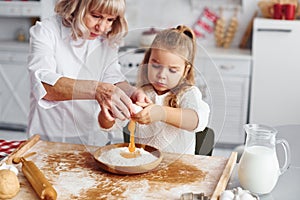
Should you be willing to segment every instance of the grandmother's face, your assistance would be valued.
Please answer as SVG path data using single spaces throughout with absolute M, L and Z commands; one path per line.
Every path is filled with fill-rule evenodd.
M 109 30 L 110 32 L 113 22 L 116 20 L 117 16 L 106 14 L 101 13 L 97 12 L 88 12 L 84 17 L 84 19 L 83 19 L 86 26 L 89 29 L 90 33 L 90 34 L 88 38 L 90 40 L 92 40 L 98 37 L 98 36 L 105 35 Z

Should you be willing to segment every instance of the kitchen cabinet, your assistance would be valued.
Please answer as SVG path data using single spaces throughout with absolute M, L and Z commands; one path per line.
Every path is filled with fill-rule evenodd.
M 53 9 L 56 0 L 40 0 L 36 1 L 0 1 L 0 27 L 2 27 L 0 30 L 0 129 L 7 129 L 23 131 L 26 129 L 29 110 L 29 101 L 30 87 L 29 78 L 27 70 L 27 58 L 29 50 L 28 37 L 29 39 L 29 28 L 35 20 L 42 20 L 54 13 Z M 18 42 L 17 40 L 21 41 L 23 42 Z
M 42 0 L 36 1 L 31 0 L 27 1 L 0 1 L 0 42 L 3 40 L 8 40 L 29 41 L 29 28 L 38 20 L 42 20 L 49 16 L 54 15 L 54 8 L 55 0 Z
M 16 17 L 21 16 L 25 16 L 29 17 L 30 16 L 32 17 L 41 15 L 41 8 L 40 1 L 25 1 L 27 2 L 21 1 L 4 1 L 0 2 L 0 16 L 14 16 Z
M 197 83 L 203 94 L 204 100 L 209 103 L 211 109 L 211 113 L 209 125 L 214 131 L 217 145 L 232 147 L 244 143 L 245 137 L 243 125 L 247 123 L 248 117 L 249 88 L 250 82 L 252 61 L 251 60 L 251 54 L 249 50 L 229 49 L 215 49 L 207 49 L 207 55 L 200 56 L 198 65 L 196 60 L 196 66 L 198 66 L 199 72 L 196 72 L 197 79 Z
M 300 21 L 294 20 L 277 20 L 256 18 L 254 22 L 253 37 L 253 71 L 251 91 L 250 110 L 250 114 L 249 115 L 251 123 L 259 123 L 274 126 L 289 124 L 300 124 L 300 78 L 299 80 L 300 69 L 299 65 L 300 61 L 299 51 L 300 43 Z
M 21 18 L 28 17 L 38 17 L 41 19 L 43 19 L 48 16 L 54 13 L 53 9 L 48 9 L 50 8 L 54 8 L 55 0 L 40 0 L 36 1 L 0 1 L 0 17 L 23 17 Z
M 13 128 L 16 125 L 27 125 L 27 119 L 29 111 L 29 102 L 30 86 L 28 73 L 27 68 L 27 61 L 28 49 L 29 47 L 27 43 L 9 42 L 3 42 L 3 40 L 0 44 L 0 125 L 5 124 L 11 124 Z

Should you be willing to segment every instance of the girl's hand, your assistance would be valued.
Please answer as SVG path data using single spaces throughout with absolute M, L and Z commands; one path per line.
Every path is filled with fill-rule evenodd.
M 159 105 L 154 104 L 150 104 L 141 111 L 136 114 L 133 114 L 131 118 L 135 120 L 137 122 L 141 124 L 149 124 L 153 122 L 164 120 L 165 116 L 165 113 L 163 107 Z

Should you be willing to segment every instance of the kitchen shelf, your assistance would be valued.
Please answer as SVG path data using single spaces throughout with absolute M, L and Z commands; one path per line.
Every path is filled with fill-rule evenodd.
M 20 52 L 18 51 L 25 52 L 29 52 L 29 42 L 21 42 L 14 40 L 0 40 L 0 51 L 7 51 Z
M 41 2 L 39 1 L 0 1 L 0 16 L 3 17 L 39 17 L 41 14 Z

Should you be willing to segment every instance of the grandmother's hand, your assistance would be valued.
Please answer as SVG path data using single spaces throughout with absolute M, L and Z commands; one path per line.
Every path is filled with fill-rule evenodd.
M 117 118 L 121 120 L 125 120 L 126 118 L 130 118 L 130 110 L 132 106 L 132 102 L 130 98 L 118 87 L 112 84 L 100 82 L 99 83 L 96 89 L 95 97 L 99 104 L 104 115 L 107 120 L 112 121 L 116 118 Z
M 132 92 L 131 98 L 133 102 L 139 105 L 144 106 L 142 105 L 146 105 L 153 102 L 150 99 L 141 88 L 136 89 L 133 93 Z

